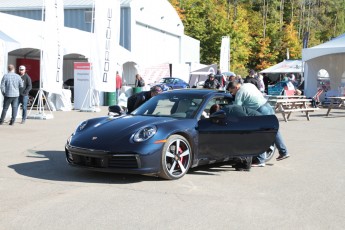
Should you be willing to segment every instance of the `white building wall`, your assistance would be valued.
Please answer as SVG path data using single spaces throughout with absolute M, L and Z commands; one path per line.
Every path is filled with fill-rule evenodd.
M 140 65 L 148 66 L 160 63 L 180 63 L 180 37 L 169 34 L 164 31 L 158 30 L 154 28 L 140 24 L 136 24 L 135 29 L 139 39 L 133 39 L 133 54 L 137 59 L 141 61 Z
M 181 63 L 181 38 L 183 35 L 184 27 L 177 13 L 168 1 L 156 0 L 136 0 L 131 2 L 130 6 L 131 8 L 132 35 L 131 40 L 132 53 L 141 63 L 137 63 L 142 67 L 163 63 Z
M 181 63 L 200 63 L 200 41 L 186 35 L 183 35 L 181 41 Z

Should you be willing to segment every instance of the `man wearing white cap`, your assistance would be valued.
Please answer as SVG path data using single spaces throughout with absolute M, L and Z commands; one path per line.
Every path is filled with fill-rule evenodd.
M 22 120 L 21 124 L 24 124 L 26 120 L 27 114 L 27 107 L 29 96 L 28 96 L 30 91 L 32 88 L 32 83 L 31 79 L 27 73 L 26 72 L 26 68 L 24 65 L 20 65 L 22 66 L 19 66 L 19 74 L 21 77 L 23 84 L 23 86 L 20 90 L 19 102 L 18 107 L 21 103 L 22 105 Z

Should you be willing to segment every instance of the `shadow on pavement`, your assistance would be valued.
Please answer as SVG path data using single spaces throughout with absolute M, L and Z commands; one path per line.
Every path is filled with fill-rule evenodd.
M 140 175 L 122 174 L 106 173 L 102 172 L 88 171 L 90 170 L 76 168 L 69 166 L 65 159 L 65 151 L 39 151 L 29 150 L 27 157 L 37 159 L 34 161 L 7 166 L 14 170 L 19 174 L 25 176 L 39 179 L 55 181 L 97 183 L 120 184 L 124 184 L 137 183 L 143 181 L 166 181 L 157 177 Z

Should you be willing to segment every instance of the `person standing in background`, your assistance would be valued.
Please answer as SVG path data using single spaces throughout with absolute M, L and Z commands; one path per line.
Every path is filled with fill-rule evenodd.
M 20 93 L 19 90 L 23 87 L 23 83 L 21 77 L 17 74 L 15 73 L 15 69 L 14 65 L 10 64 L 8 67 L 8 73 L 4 75 L 4 76 L 1 82 L 1 93 L 3 94 L 4 98 L 3 105 L 3 109 L 1 114 L 0 125 L 2 125 L 6 116 L 7 111 L 10 105 L 11 105 L 12 109 L 12 116 L 9 125 L 14 125 L 15 120 L 17 115 L 18 107 L 18 98 Z
M 263 76 L 260 74 L 258 74 L 258 78 L 257 79 L 259 83 L 259 89 L 261 93 L 265 93 L 265 85 L 263 80 Z
M 265 93 L 268 94 L 268 85 L 271 84 L 271 80 L 269 78 L 266 73 L 263 73 L 263 80 L 265 88 Z
M 142 77 L 138 74 L 136 74 L 136 80 L 135 87 L 141 87 L 145 86 L 145 83 Z
M 30 77 L 26 72 L 26 67 L 22 65 L 19 68 L 19 74 L 21 77 L 23 84 L 23 86 L 20 90 L 19 102 L 18 107 L 21 103 L 22 105 L 22 120 L 21 124 L 24 124 L 26 120 L 27 114 L 27 106 L 29 97 L 29 93 L 32 88 L 32 82 Z
M 215 79 L 215 75 L 212 73 L 211 72 L 208 76 L 210 77 L 205 81 L 203 88 L 212 89 L 218 89 L 222 86 L 221 85 L 217 79 Z
M 252 68 L 249 72 L 249 75 L 245 78 L 244 83 L 249 83 L 253 84 L 258 88 L 256 89 L 260 89 L 259 83 L 257 79 L 256 78 L 256 74 L 254 70 Z
M 116 100 L 118 105 L 118 103 L 120 94 L 122 86 L 122 80 L 121 76 L 120 76 L 118 71 L 116 71 Z

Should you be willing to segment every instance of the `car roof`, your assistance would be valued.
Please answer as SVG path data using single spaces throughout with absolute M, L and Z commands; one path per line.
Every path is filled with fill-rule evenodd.
M 177 89 L 165 92 L 163 93 L 180 94 L 185 94 L 196 95 L 200 95 L 204 96 L 206 95 L 225 94 L 223 95 L 229 94 L 229 95 L 231 94 L 227 93 L 223 90 L 219 90 L 199 88 L 190 88 L 188 89 Z
M 174 79 L 183 80 L 177 77 L 165 77 L 161 79 Z

